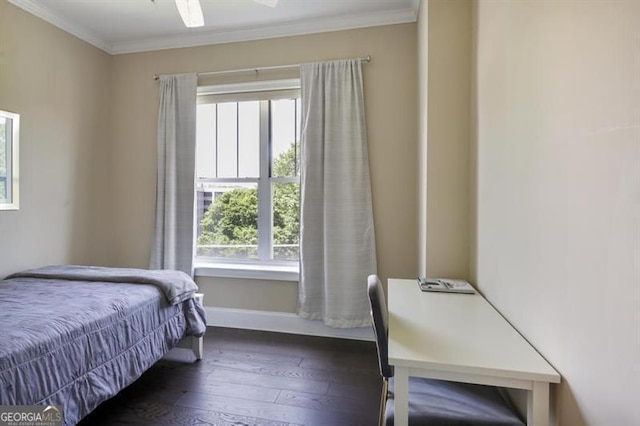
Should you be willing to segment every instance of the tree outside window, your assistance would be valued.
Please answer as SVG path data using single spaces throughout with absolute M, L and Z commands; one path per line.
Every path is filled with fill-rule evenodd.
M 252 258 L 257 257 L 258 231 L 258 192 L 256 188 L 244 189 L 236 188 L 217 196 L 206 212 L 200 224 L 201 232 L 197 240 L 200 256 Z M 273 183 L 273 242 L 274 258 L 280 260 L 298 260 L 299 234 L 299 210 L 300 200 L 299 183 Z M 290 149 L 274 160 L 273 172 L 275 176 L 289 176 L 294 175 L 296 147 L 293 143 Z M 227 246 L 218 250 L 207 250 L 206 246 Z

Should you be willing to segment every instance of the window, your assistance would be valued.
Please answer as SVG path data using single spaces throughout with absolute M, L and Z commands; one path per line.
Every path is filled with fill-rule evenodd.
M 0 111 L 0 210 L 18 210 L 18 160 L 19 114 L 12 113 L 5 111 Z
M 196 160 L 196 198 L 197 202 L 196 235 L 196 263 L 207 262 L 245 264 L 297 264 L 299 248 L 300 148 L 300 100 L 299 89 L 289 89 L 251 92 L 199 94 L 197 107 Z

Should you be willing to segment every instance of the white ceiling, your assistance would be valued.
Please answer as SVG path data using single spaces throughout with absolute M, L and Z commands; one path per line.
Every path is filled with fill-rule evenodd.
M 7 0 L 11 3 L 49 22 L 111 54 L 117 54 L 191 46 L 268 38 L 409 22 L 416 21 L 419 0 L 280 0 L 277 6 L 273 8 L 248 0 L 201 0 L 205 22 L 205 27 L 185 29 L 173 0 L 70 0 Z

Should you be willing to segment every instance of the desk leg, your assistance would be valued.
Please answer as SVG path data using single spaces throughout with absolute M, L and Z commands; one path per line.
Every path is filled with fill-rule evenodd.
M 543 382 L 533 382 L 533 389 L 528 392 L 527 417 L 527 424 L 530 426 L 549 426 L 549 383 Z
M 404 426 L 408 425 L 408 405 L 409 383 L 409 369 L 406 367 L 400 367 L 396 366 L 394 369 L 394 383 L 395 387 L 394 392 L 394 402 L 395 406 L 394 422 L 394 426 Z

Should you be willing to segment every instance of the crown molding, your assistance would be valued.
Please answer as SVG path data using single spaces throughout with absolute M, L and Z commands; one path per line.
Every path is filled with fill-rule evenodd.
M 69 21 L 63 17 L 40 5 L 30 0 L 8 0 L 8 2 L 39 18 L 88 43 L 108 53 L 112 54 L 111 45 L 96 34 L 85 27 L 81 26 Z
M 102 50 L 112 55 L 188 47 L 275 38 L 379 26 L 415 22 L 417 18 L 417 0 L 413 2 L 412 6 L 388 11 L 381 11 L 326 18 L 298 21 L 260 27 L 233 29 L 225 29 L 216 31 L 191 33 L 185 35 L 172 37 L 158 37 L 111 44 L 83 26 L 71 22 L 59 15 L 31 0 L 8 0 L 8 2 L 44 20 Z
M 246 41 L 293 36 L 379 26 L 415 22 L 417 18 L 417 11 L 412 8 L 405 8 L 390 11 L 366 13 L 319 19 L 299 21 L 254 28 L 235 29 L 215 31 L 184 36 L 149 39 L 115 44 L 112 49 L 112 54 L 119 54 L 134 53 L 175 48 L 188 47 Z

